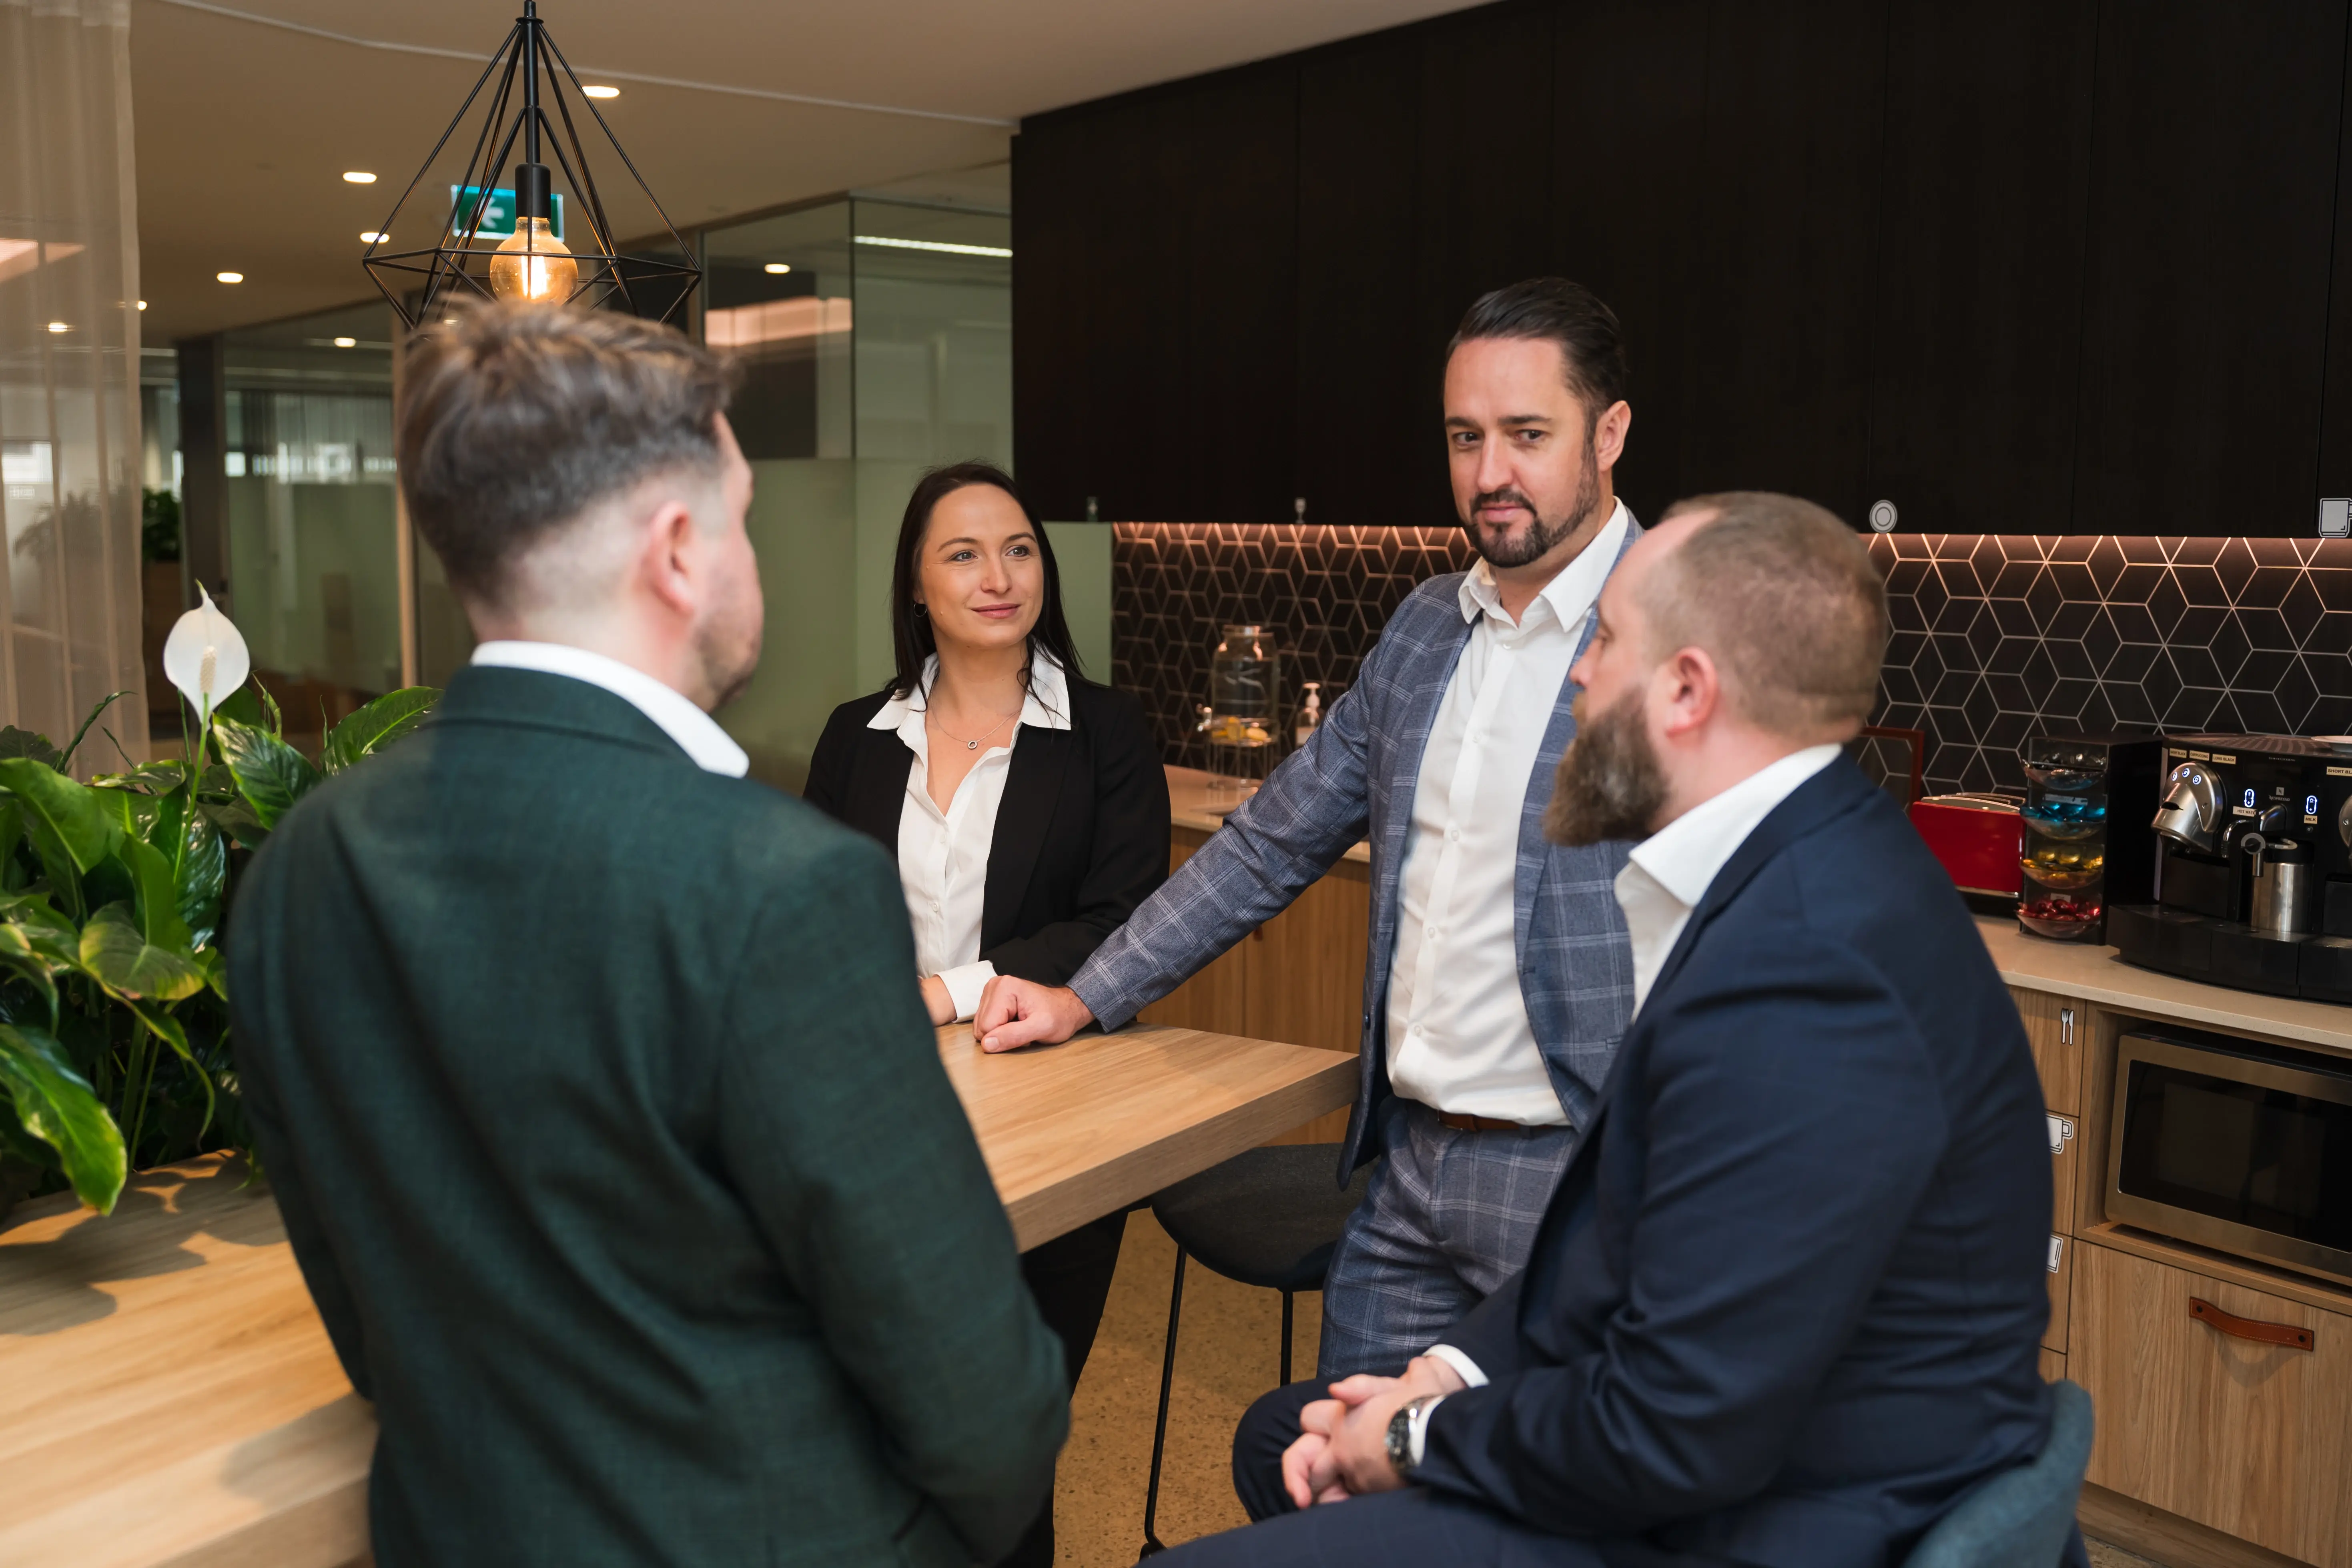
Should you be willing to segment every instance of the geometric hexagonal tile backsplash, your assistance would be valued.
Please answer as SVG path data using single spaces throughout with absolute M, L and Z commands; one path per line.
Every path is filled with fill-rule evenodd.
M 2352 541 L 1896 534 L 1868 540 L 1888 584 L 1893 633 L 1873 722 L 1922 731 L 1927 741 L 1924 772 L 1931 791 L 2021 787 L 2018 744 L 2032 734 L 2122 728 L 2315 734 L 2352 733 Z M 1206 699 L 1209 656 L 1223 623 L 1255 619 L 1283 637 L 1286 701 L 1305 679 L 1344 689 L 1401 599 L 1428 575 L 1466 568 L 1472 557 L 1458 529 L 1211 524 L 1118 524 L 1114 539 L 1114 680 L 1144 699 L 1169 761 L 1205 765 L 1193 727 L 1195 705 Z

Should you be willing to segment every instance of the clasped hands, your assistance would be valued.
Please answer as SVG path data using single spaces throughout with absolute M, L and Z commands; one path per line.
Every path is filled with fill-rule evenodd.
M 1400 1489 L 1407 1483 L 1388 1458 L 1387 1431 L 1397 1412 L 1415 1399 L 1454 1394 L 1467 1386 L 1461 1375 L 1444 1361 L 1424 1355 L 1414 1359 L 1398 1379 L 1360 1373 L 1330 1384 L 1331 1398 L 1308 1403 L 1300 1413 L 1301 1436 L 1286 1450 L 1282 1463 L 1284 1484 L 1292 1502 L 1301 1509 L 1373 1492 Z

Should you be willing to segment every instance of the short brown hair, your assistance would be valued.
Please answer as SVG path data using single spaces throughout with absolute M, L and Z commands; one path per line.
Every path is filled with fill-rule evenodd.
M 1488 292 L 1471 304 L 1448 346 L 1448 358 L 1466 342 L 1493 339 L 1540 340 L 1554 342 L 1562 353 L 1568 385 L 1584 405 L 1589 426 L 1627 395 L 1628 363 L 1620 321 L 1609 306 L 1585 287 L 1562 277 L 1537 277 Z
M 1656 654 L 1696 645 L 1712 653 L 1735 709 L 1750 722 L 1780 737 L 1814 741 L 1843 738 L 1866 720 L 1875 699 L 1889 626 L 1884 583 L 1861 538 L 1828 510 L 1811 501 L 1771 492 L 1740 491 L 1693 497 L 1670 506 L 1664 518 L 1704 510 L 1717 513 L 1658 563 L 1643 594 Z
M 407 354 L 396 418 L 397 472 L 413 522 L 442 562 L 451 584 L 462 599 L 498 605 L 512 562 L 556 527 L 655 474 L 685 468 L 716 471 L 723 459 L 716 418 L 726 407 L 731 381 L 727 363 L 671 328 L 621 314 L 516 300 L 469 310 L 434 330 Z

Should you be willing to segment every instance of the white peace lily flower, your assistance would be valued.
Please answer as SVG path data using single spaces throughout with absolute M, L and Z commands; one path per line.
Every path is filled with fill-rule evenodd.
M 178 619 L 163 649 L 163 663 L 168 678 L 206 723 L 220 702 L 242 688 L 250 674 L 250 657 L 243 636 L 199 584 L 202 604 Z

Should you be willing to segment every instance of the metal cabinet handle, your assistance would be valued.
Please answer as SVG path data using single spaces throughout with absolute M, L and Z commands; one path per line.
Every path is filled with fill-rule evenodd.
M 2075 1010 L 2071 1007 L 2060 1009 L 2059 1018 L 2060 1022 L 2061 1044 L 2074 1045 Z
M 2191 1297 L 2189 1302 L 2189 1315 L 2226 1335 L 2246 1341 L 2307 1352 L 2315 1351 L 2316 1338 L 2313 1330 L 2287 1324 L 2269 1322 L 2235 1316 L 2203 1300 Z

